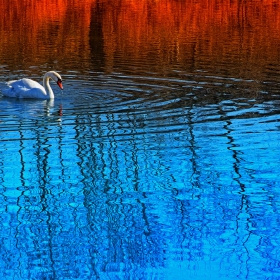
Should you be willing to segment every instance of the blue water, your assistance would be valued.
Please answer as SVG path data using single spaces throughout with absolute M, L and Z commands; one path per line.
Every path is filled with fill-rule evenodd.
M 65 92 L 60 92 L 55 88 L 56 99 L 52 101 L 17 100 L 3 97 L 0 103 L 0 167 L 0 197 L 1 203 L 0 236 L 1 240 L 0 279 L 280 279 L 279 258 L 279 164 L 279 101 L 273 100 L 240 98 L 236 92 L 223 96 L 217 91 L 218 101 L 212 102 L 208 100 L 195 101 L 194 95 L 198 90 L 170 89 L 168 96 L 165 89 L 152 87 L 154 82 L 147 79 L 146 84 L 134 82 L 139 78 L 115 74 L 109 77 L 101 76 L 92 81 L 66 77 L 64 82 Z M 108 80 L 119 85 L 108 89 Z
M 0 280 L 108 279 L 143 280 L 275 280 L 280 279 L 280 132 L 280 68 L 277 61 L 278 30 L 266 25 L 271 22 L 265 8 L 275 9 L 279 6 L 266 3 L 261 10 L 259 1 L 241 1 L 237 19 L 231 11 L 235 4 L 219 10 L 220 1 L 208 1 L 209 21 L 204 22 L 196 7 L 202 1 L 179 1 L 180 5 L 173 6 L 178 1 L 165 1 L 176 30 L 168 30 L 168 20 L 161 21 L 161 15 L 157 16 L 158 1 L 144 1 L 139 7 L 132 1 L 119 2 L 105 1 L 86 1 L 85 5 L 73 0 L 67 7 L 57 7 L 55 0 L 45 1 L 45 6 L 36 1 L 20 1 L 0 2 L 5 17 L 0 25 L 0 170 Z M 55 97 L 54 101 L 24 100 L 3 97 L 1 93 L 6 86 L 5 81 L 26 77 L 30 77 L 40 82 L 44 73 L 49 70 L 57 70 L 62 76 L 64 88 L 63 92 L 52 82 Z M 216 10 L 228 18 L 219 24 L 215 18 Z M 276 36 L 266 42 L 254 38 L 264 38 L 267 30 Z M 256 18 L 245 19 L 252 7 Z M 43 6 L 42 14 L 50 18 L 38 17 Z M 178 8 L 172 15 L 172 7 Z M 195 25 L 189 28 L 189 22 Z

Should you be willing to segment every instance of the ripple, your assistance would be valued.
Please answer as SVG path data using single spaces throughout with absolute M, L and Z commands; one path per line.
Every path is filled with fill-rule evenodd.
M 73 260 L 77 254 L 88 261 L 92 259 L 88 252 L 94 251 L 99 252 L 99 258 L 107 259 L 109 252 L 121 250 L 126 257 L 136 248 L 142 252 L 141 261 L 158 263 L 159 251 L 171 240 L 179 240 L 180 244 L 168 249 L 172 257 L 182 252 L 194 258 L 201 250 L 194 245 L 191 254 L 187 249 L 204 235 L 204 240 L 210 240 L 219 248 L 236 248 L 236 223 L 241 224 L 240 205 L 244 204 L 251 217 L 243 221 L 256 236 L 265 235 L 265 231 L 259 225 L 258 216 L 263 215 L 262 208 L 272 209 L 278 190 L 277 174 L 280 162 L 277 152 L 279 145 L 279 102 L 276 97 L 270 100 L 267 94 L 248 93 L 248 88 L 255 81 L 210 76 L 203 72 L 181 78 L 179 71 L 177 77 L 152 77 L 131 76 L 118 73 L 107 75 L 97 73 L 87 76 L 71 71 L 66 76 L 64 93 L 56 92 L 56 99 L 52 102 L 0 98 L 0 185 L 3 190 L 0 196 L 2 203 L 2 218 L 10 221 L 1 224 L 4 229 L 17 228 L 18 232 L 29 232 L 30 244 L 41 244 L 43 252 L 51 238 L 54 252 L 69 243 L 76 250 L 66 250 Z M 271 210 L 265 219 L 277 221 L 277 215 Z M 220 229 L 226 219 L 228 228 L 222 235 Z M 26 241 L 21 241 L 22 247 L 18 246 L 19 253 L 25 251 Z M 166 253 L 160 252 L 160 258 L 164 259 Z M 18 236 L 14 233 L 6 239 Z

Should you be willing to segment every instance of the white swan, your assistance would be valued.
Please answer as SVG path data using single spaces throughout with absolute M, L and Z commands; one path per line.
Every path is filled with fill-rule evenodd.
M 63 89 L 61 76 L 56 72 L 54 71 L 49 71 L 44 75 L 43 80 L 43 86 L 37 82 L 30 79 L 25 78 L 18 80 L 10 81 L 6 83 L 9 87 L 9 88 L 3 91 L 3 95 L 8 97 L 21 98 L 25 98 L 48 99 L 52 99 L 54 98 L 54 94 L 50 86 L 49 82 L 50 78 L 55 81 L 60 88 L 61 89 Z

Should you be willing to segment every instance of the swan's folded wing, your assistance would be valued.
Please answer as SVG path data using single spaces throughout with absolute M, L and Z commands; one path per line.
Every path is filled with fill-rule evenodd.
M 38 88 L 44 90 L 43 86 L 41 85 L 37 82 L 30 79 L 23 78 L 23 79 L 11 81 L 7 82 L 7 85 L 10 87 L 14 88 L 16 91 L 17 89 L 24 90 L 29 90 L 34 88 Z
M 7 82 L 7 84 L 9 87 L 9 89 L 3 91 L 3 95 L 5 96 L 21 98 L 35 98 L 39 95 L 45 95 L 45 90 L 43 86 L 36 82 L 30 79 L 28 79 L 24 78 L 20 80 L 16 80 Z

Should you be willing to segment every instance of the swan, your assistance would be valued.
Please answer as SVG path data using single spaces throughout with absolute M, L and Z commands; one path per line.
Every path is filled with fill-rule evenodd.
M 43 78 L 43 86 L 37 82 L 27 78 L 24 78 L 19 80 L 15 80 L 7 82 L 7 84 L 9 88 L 3 91 L 3 95 L 8 97 L 21 98 L 25 98 L 48 99 L 52 99 L 54 98 L 54 94 L 50 86 L 49 81 L 51 79 L 55 81 L 60 88 L 61 89 L 63 89 L 62 80 L 61 76 L 56 72 L 54 71 L 48 71 L 50 72 L 46 72 Z

